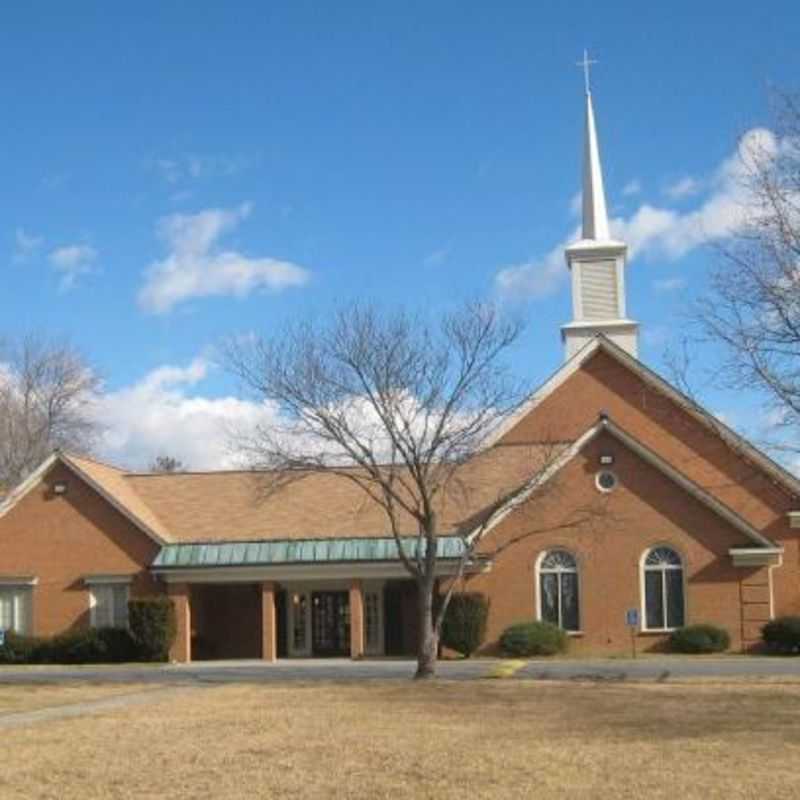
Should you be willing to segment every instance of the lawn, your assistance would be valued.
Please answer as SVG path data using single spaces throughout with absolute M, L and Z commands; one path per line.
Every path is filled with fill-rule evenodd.
M 539 796 L 545 798 L 792 798 L 800 796 L 800 685 L 695 685 L 539 683 L 523 681 L 444 682 L 422 685 L 395 681 L 354 684 L 267 684 L 198 688 L 133 707 L 78 719 L 47 722 L 3 731 L 4 767 L 0 776 L 0 798 L 210 798 L 228 800 L 235 798 L 510 798 Z
M 77 683 L 60 685 L 28 684 L 19 686 L 11 685 L 0 685 L 0 718 L 6 714 L 31 711 L 58 706 L 89 702 L 142 691 L 149 687 L 133 684 L 106 684 Z

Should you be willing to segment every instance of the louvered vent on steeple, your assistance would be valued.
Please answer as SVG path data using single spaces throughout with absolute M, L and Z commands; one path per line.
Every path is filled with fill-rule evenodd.
M 612 260 L 577 263 L 576 267 L 580 270 L 580 281 L 582 293 L 582 320 L 610 320 L 619 318 L 619 299 L 617 281 L 616 261 Z

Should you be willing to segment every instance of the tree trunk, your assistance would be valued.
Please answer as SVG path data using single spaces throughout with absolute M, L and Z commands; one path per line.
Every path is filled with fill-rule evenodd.
M 417 670 L 415 674 L 415 679 L 429 679 L 435 677 L 435 673 L 438 654 L 438 634 L 434 625 L 433 615 L 434 609 L 434 593 L 435 583 L 433 576 L 423 575 L 418 581 L 419 638 L 417 656 Z

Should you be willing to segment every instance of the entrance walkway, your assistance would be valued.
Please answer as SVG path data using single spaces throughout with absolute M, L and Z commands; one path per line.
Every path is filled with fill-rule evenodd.
M 289 681 L 355 681 L 412 678 L 416 666 L 412 660 L 374 660 L 352 661 L 348 659 L 282 659 L 274 663 L 252 660 L 201 662 L 184 665 L 146 665 L 15 667 L 0 667 L 0 684 L 86 682 L 117 683 L 150 683 L 184 685 L 218 683 Z M 530 660 L 513 673 L 515 679 L 624 681 L 629 680 L 666 681 L 677 679 L 706 678 L 800 678 L 800 658 L 726 656 L 720 657 L 672 657 L 666 656 L 624 660 L 601 659 L 583 660 Z M 507 661 L 476 659 L 463 661 L 444 661 L 439 663 L 438 676 L 445 680 L 468 680 L 488 677 Z

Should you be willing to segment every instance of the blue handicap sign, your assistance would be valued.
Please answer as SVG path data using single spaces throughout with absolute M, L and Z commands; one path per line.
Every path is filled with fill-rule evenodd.
M 626 622 L 627 626 L 634 627 L 638 626 L 639 622 L 639 613 L 638 609 L 630 609 L 626 611 Z

